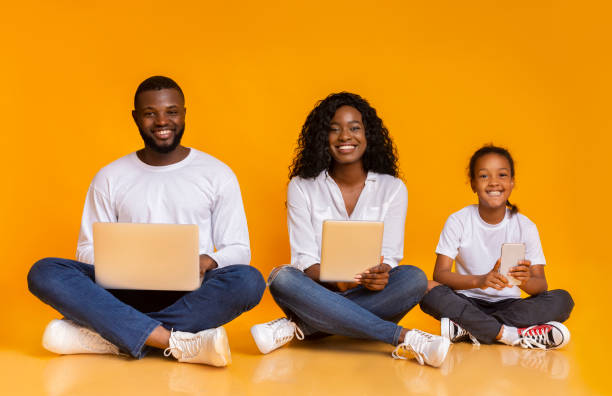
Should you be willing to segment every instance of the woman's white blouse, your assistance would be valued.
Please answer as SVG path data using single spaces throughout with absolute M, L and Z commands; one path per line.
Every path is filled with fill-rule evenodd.
M 317 177 L 307 179 L 295 177 L 289 182 L 287 199 L 288 215 L 288 226 L 291 250 L 291 264 L 302 271 L 314 264 L 320 263 L 322 224 L 324 220 L 359 220 L 384 221 L 384 228 L 382 254 L 384 258 L 383 262 L 393 267 L 397 266 L 403 257 L 404 237 L 404 230 L 407 207 L 407 190 L 401 179 L 388 175 L 369 172 L 363 189 L 351 216 L 348 216 L 345 204 L 340 189 L 327 171 L 323 171 Z

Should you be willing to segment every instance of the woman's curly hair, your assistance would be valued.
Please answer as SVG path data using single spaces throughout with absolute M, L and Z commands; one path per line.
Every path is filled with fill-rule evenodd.
M 378 117 L 375 109 L 364 99 L 359 95 L 347 92 L 333 93 L 317 104 L 307 117 L 298 140 L 295 157 L 290 167 L 289 179 L 298 176 L 305 178 L 314 178 L 324 170 L 331 170 L 333 162 L 329 149 L 329 141 L 330 123 L 338 109 L 343 106 L 350 106 L 361 112 L 367 144 L 366 150 L 362 158 L 363 167 L 366 172 L 371 171 L 398 177 L 398 166 L 397 151 L 382 120 Z

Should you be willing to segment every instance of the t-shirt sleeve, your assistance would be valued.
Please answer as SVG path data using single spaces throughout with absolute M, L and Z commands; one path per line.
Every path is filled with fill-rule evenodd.
M 305 195 L 295 179 L 289 183 L 287 197 L 287 218 L 291 252 L 291 264 L 302 271 L 315 264 L 319 263 L 320 259 L 319 254 L 319 249 L 312 224 L 312 220 L 308 203 Z
M 447 220 L 442 230 L 438 244 L 436 248 L 436 253 L 444 255 L 454 260 L 457 256 L 461 241 L 462 230 L 463 228 L 461 222 L 458 220 L 456 215 L 451 215 Z
M 82 217 L 76 254 L 76 260 L 85 263 L 94 264 L 93 233 L 93 223 L 98 222 L 118 222 L 117 217 L 109 196 L 109 193 L 102 190 L 96 186 L 100 181 L 100 176 L 96 176 L 90 186 L 86 198 Z
M 525 258 L 530 261 L 532 265 L 545 265 L 546 262 L 537 228 L 535 224 L 531 223 L 526 226 L 525 237 Z

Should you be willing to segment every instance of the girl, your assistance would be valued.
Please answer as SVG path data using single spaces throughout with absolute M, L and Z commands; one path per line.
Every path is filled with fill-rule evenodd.
M 444 226 L 436 251 L 437 257 L 434 272 L 434 280 L 442 284 L 432 288 L 421 301 L 422 310 L 441 321 L 441 335 L 453 342 L 469 337 L 475 344 L 499 342 L 522 347 L 548 349 L 561 347 L 569 342 L 570 334 L 567 328 L 562 324 L 569 316 L 574 304 L 570 294 L 563 290 L 548 291 L 544 268 L 546 263 L 535 224 L 518 212 L 518 208 L 508 201 L 514 185 L 515 176 L 514 161 L 506 149 L 488 144 L 476 151 L 469 161 L 469 175 L 472 190 L 478 195 L 478 205 L 471 205 L 451 215 Z M 525 258 L 510 270 L 509 274 L 521 283 L 517 286 L 510 285 L 507 278 L 499 272 L 501 247 L 503 243 L 523 243 L 526 249 Z M 531 296 L 521 300 L 521 290 Z M 455 260 L 456 272 L 450 271 Z
M 387 130 L 373 108 L 358 95 L 344 92 L 330 95 L 316 106 L 307 117 L 298 141 L 297 154 L 290 169 L 287 203 L 289 232 L 291 249 L 291 265 L 273 269 L 268 282 L 272 296 L 288 317 L 252 327 L 252 334 L 261 352 L 267 353 L 289 342 L 296 334 L 298 338 L 334 334 L 382 341 L 398 347 L 392 354 L 396 358 L 406 359 L 400 352 L 408 351 L 415 355 L 420 364 L 440 365 L 446 356 L 450 343 L 447 339 L 397 325 L 398 321 L 419 302 L 427 288 L 427 278 L 420 269 L 409 265 L 397 266 L 403 257 L 404 228 L 407 205 L 407 192 L 404 183 L 397 177 L 398 169 L 396 152 Z M 353 283 L 336 282 L 323 284 L 319 279 L 322 224 L 323 220 L 375 220 L 384 222 L 382 260 L 363 273 L 356 275 Z

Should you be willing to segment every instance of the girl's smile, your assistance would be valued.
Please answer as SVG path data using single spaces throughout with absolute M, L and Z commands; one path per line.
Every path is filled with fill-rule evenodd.
M 514 186 L 514 179 L 511 174 L 511 166 L 508 160 L 502 155 L 491 153 L 481 157 L 476 161 L 475 168 L 475 176 L 471 182 L 472 190 L 478 195 L 480 207 L 490 209 L 496 209 L 505 208 L 506 204 Z

